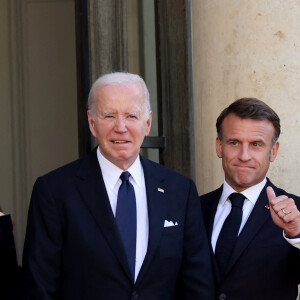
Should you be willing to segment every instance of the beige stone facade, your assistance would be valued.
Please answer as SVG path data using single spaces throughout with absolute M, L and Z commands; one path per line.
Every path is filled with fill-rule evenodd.
M 280 144 L 279 154 L 276 160 L 271 165 L 268 175 L 274 183 L 292 193 L 300 195 L 300 146 L 300 108 L 300 2 L 295 0 L 287 1 L 282 0 L 266 1 L 200 0 L 192 0 L 193 51 L 194 87 L 196 165 L 196 181 L 200 194 L 219 187 L 223 180 L 223 173 L 221 167 L 221 162 L 217 157 L 215 151 L 215 139 L 216 135 L 215 122 L 219 112 L 237 98 L 244 97 L 256 97 L 266 102 L 277 112 L 281 119 L 282 133 L 279 140 Z

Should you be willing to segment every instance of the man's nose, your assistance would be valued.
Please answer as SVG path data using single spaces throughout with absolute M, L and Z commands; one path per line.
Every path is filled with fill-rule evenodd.
M 126 127 L 126 121 L 122 116 L 118 116 L 116 119 L 115 126 L 115 131 L 120 132 L 125 132 L 127 130 Z
M 242 145 L 241 149 L 240 150 L 240 154 L 239 156 L 240 160 L 245 161 L 247 161 L 251 159 L 251 155 L 250 150 L 248 145 Z

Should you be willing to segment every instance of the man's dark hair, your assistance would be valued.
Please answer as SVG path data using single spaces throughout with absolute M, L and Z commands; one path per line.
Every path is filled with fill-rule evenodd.
M 255 120 L 269 120 L 273 125 L 275 133 L 272 141 L 272 145 L 275 144 L 279 137 L 281 129 L 280 124 L 280 119 L 274 110 L 267 105 L 267 104 L 260 100 L 255 98 L 242 98 L 235 101 L 221 112 L 221 113 L 217 119 L 216 126 L 218 137 L 221 142 L 222 140 L 222 122 L 228 115 L 232 113 L 243 119 L 247 119 L 247 118 Z

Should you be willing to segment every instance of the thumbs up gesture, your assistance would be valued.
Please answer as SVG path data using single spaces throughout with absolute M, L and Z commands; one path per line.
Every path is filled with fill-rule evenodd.
M 267 189 L 267 194 L 270 205 L 271 216 L 275 224 L 283 229 L 288 238 L 297 237 L 300 233 L 300 213 L 293 199 L 289 198 L 285 195 L 281 195 L 277 197 L 272 187 L 268 186 Z

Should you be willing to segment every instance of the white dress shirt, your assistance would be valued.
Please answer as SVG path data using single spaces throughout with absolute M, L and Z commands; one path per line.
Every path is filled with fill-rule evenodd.
M 214 252 L 215 251 L 216 243 L 222 227 L 225 220 L 229 214 L 231 210 L 231 203 L 228 197 L 233 193 L 237 193 L 224 179 L 223 190 L 217 209 L 215 216 L 212 235 L 211 243 Z M 242 193 L 246 198 L 244 202 L 243 208 L 243 212 L 241 225 L 239 231 L 239 235 L 250 215 L 259 196 L 266 183 L 266 177 L 263 181 L 243 191 Z
M 146 191 L 144 174 L 141 162 L 140 161 L 140 157 L 138 156 L 134 163 L 130 167 L 127 171 L 131 174 L 129 179 L 134 188 L 136 200 L 137 218 L 136 254 L 135 277 L 135 281 L 143 263 L 147 250 L 149 230 L 147 199 Z M 101 153 L 98 146 L 97 155 L 103 178 L 114 217 L 116 213 L 118 191 L 122 181 L 120 178 L 121 173 L 124 171 L 106 159 Z

